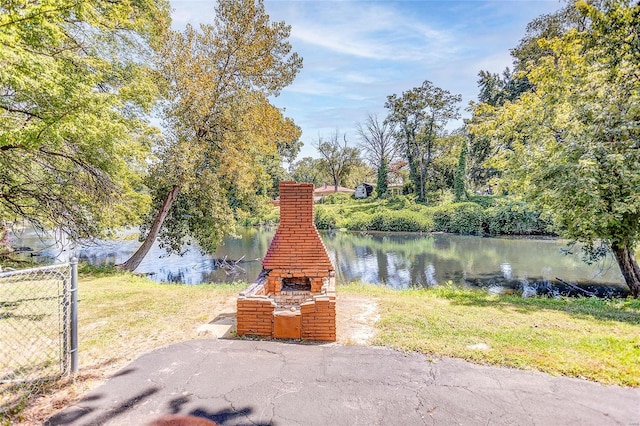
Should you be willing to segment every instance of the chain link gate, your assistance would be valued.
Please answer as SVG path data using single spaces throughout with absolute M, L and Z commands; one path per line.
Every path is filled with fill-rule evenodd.
M 23 404 L 30 396 L 43 393 L 47 385 L 72 372 L 77 372 L 77 259 L 73 258 L 70 263 L 44 267 L 0 273 L 0 417 Z

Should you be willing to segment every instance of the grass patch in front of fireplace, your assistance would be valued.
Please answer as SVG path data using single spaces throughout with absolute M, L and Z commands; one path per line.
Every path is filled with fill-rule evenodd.
M 437 356 L 455 357 L 478 363 L 539 370 L 555 375 L 561 375 L 626 386 L 640 386 L 640 300 L 627 299 L 565 298 L 556 299 L 541 297 L 526 298 L 506 295 L 493 295 L 481 290 L 465 289 L 445 285 L 428 289 L 396 290 L 378 286 L 359 284 L 338 286 L 338 298 L 341 291 L 375 296 L 378 300 L 381 318 L 376 325 L 378 333 L 373 343 L 406 351 L 416 351 Z

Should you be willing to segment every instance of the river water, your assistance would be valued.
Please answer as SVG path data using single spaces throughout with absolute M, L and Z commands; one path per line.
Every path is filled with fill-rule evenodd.
M 338 283 L 358 281 L 384 285 L 399 289 L 440 285 L 450 282 L 456 285 L 482 287 L 493 293 L 513 292 L 525 296 L 537 294 L 557 295 L 562 294 L 619 297 L 628 293 L 616 262 L 610 256 L 595 266 L 582 263 L 580 248 L 571 249 L 571 254 L 561 254 L 562 249 L 567 249 L 567 242 L 559 239 L 503 238 L 489 238 L 443 234 L 337 232 L 320 232 L 335 266 Z M 168 255 L 156 244 L 136 271 L 158 281 L 191 284 L 242 281 L 251 283 L 261 271 L 261 259 L 265 254 L 276 229 L 244 229 L 235 237 L 229 237 L 213 255 L 202 254 L 196 246 L 191 246 L 185 255 Z M 33 248 L 22 255 L 34 255 L 43 262 L 66 261 L 74 252 L 82 260 L 98 265 L 122 263 L 141 243 L 130 237 L 117 240 L 102 241 L 72 249 L 51 243 L 51 235 L 45 244 L 32 232 L 23 232 L 12 235 L 12 245 Z M 225 259 L 227 264 L 239 260 L 235 268 L 218 267 L 220 259 Z M 563 282 L 575 284 L 577 288 Z

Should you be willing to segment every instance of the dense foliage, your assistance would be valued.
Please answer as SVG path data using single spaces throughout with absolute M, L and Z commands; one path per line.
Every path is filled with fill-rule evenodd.
M 98 235 L 106 229 L 136 220 L 148 209 L 148 197 L 144 194 L 141 178 L 151 143 L 158 136 L 145 119 L 159 93 L 154 72 L 148 66 L 150 58 L 169 24 L 169 6 L 166 0 L 143 0 L 134 2 L 50 0 L 31 2 L 9 0 L 0 5 L 0 170 L 0 221 L 26 219 L 38 228 L 57 226 L 73 239 Z
M 432 164 L 441 151 L 438 147 L 438 143 L 446 134 L 445 127 L 449 121 L 459 118 L 459 109 L 457 105 L 461 100 L 461 95 L 453 95 L 448 91 L 435 86 L 430 81 L 425 80 L 422 85 L 406 91 L 399 95 L 395 94 L 388 96 L 384 107 L 390 111 L 386 121 L 397 127 L 396 140 L 408 164 L 410 177 L 420 201 L 426 201 L 427 181 L 433 177 Z
M 140 249 L 122 267 L 131 270 L 135 268 L 158 235 L 162 245 L 171 251 L 179 252 L 194 238 L 203 250 L 213 252 L 225 234 L 233 231 L 236 224 L 266 205 L 272 194 L 273 182 L 268 172 L 279 167 L 282 152 L 293 157 L 299 148 L 300 129 L 268 100 L 270 96 L 277 96 L 282 88 L 291 83 L 302 66 L 302 59 L 292 51 L 288 41 L 290 27 L 281 22 L 270 22 L 261 0 L 225 0 L 217 3 L 214 25 L 201 25 L 199 30 L 189 26 L 182 32 L 170 32 L 161 51 L 159 66 L 169 89 L 164 111 L 168 132 L 165 143 L 159 147 L 158 158 L 147 181 L 153 197 L 153 209 L 142 229 L 146 239 Z
M 304 157 L 292 165 L 291 178 L 298 182 L 309 183 L 313 183 L 315 187 L 321 186 L 328 183 L 330 179 L 325 169 L 322 164 L 322 160 L 318 158 Z
M 482 103 L 478 108 L 483 120 L 473 128 L 476 134 L 488 135 L 499 151 L 492 164 L 504 171 L 499 185 L 530 200 L 551 217 L 566 237 L 585 243 L 587 258 L 594 259 L 603 254 L 602 243 L 611 249 L 634 296 L 640 295 L 640 270 L 633 253 L 640 234 L 640 111 L 640 5 L 622 1 L 603 2 L 600 8 L 583 2 L 576 3 L 575 9 L 583 18 L 581 26 L 569 29 L 560 35 L 536 40 L 543 53 L 526 64 L 527 77 L 536 89 L 525 93 L 516 100 L 497 107 Z
M 455 202 L 445 201 L 434 206 L 425 206 L 416 202 L 412 196 L 393 197 L 382 200 L 353 200 L 342 194 L 336 194 L 336 199 L 315 206 L 315 224 L 320 229 L 345 229 L 357 231 L 438 232 L 445 232 L 475 235 L 545 235 L 554 234 L 554 229 L 549 221 L 542 219 L 539 213 L 523 202 L 515 202 L 503 197 L 474 197 L 474 202 Z

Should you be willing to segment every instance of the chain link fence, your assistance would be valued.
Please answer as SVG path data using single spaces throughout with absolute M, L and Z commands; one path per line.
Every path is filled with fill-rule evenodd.
M 32 396 L 43 393 L 49 385 L 61 377 L 77 370 L 77 260 L 73 259 L 71 263 L 23 270 L 0 273 L 0 419 L 5 414 L 20 408 Z

